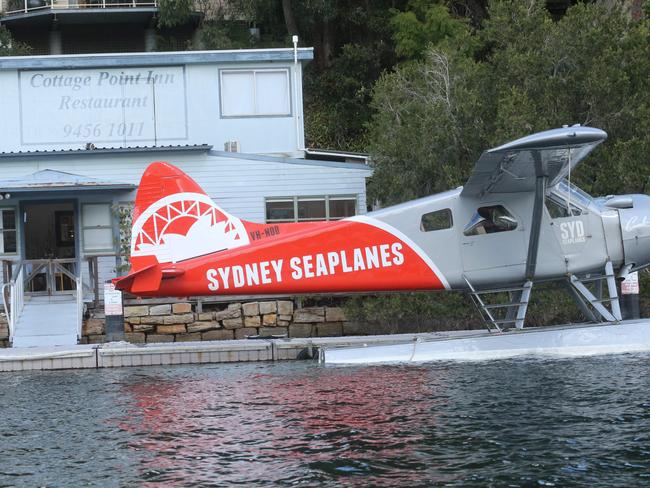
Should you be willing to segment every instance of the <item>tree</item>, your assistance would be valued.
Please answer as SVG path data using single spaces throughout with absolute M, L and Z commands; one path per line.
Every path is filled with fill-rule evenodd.
M 369 129 L 369 145 L 377 166 L 371 187 L 373 196 L 389 203 L 424 195 L 462 184 L 482 150 L 535 131 L 576 123 L 601 127 L 610 133 L 610 141 L 575 175 L 586 190 L 598 193 L 638 192 L 645 190 L 650 166 L 650 144 L 644 135 L 650 127 L 650 39 L 647 19 L 634 23 L 623 9 L 596 4 L 579 4 L 569 9 L 559 21 L 554 21 L 541 1 L 504 0 L 491 2 L 488 19 L 480 31 L 459 35 L 428 48 L 424 59 L 401 66 L 383 77 L 375 87 L 372 104 L 376 111 Z M 620 178 L 610 178 L 614 171 Z
M 468 27 L 465 22 L 452 16 L 447 6 L 436 0 L 410 0 L 406 11 L 395 13 L 390 21 L 394 32 L 393 37 L 397 55 L 410 59 L 417 59 L 422 57 L 428 45 L 437 44 L 444 39 L 457 36 Z
M 4 26 L 0 26 L 0 56 L 9 56 L 28 55 L 31 51 L 31 47 L 25 44 L 20 42 L 16 42 L 12 37 L 10 32 Z

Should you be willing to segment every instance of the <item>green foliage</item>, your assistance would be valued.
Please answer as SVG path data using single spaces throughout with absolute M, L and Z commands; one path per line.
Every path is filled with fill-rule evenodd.
M 184 24 L 189 20 L 193 10 L 193 0 L 159 0 L 158 5 L 159 9 L 158 16 L 158 28 L 172 28 Z
M 595 194 L 637 192 L 645 190 L 650 169 L 650 144 L 647 137 L 650 121 L 650 39 L 647 20 L 634 23 L 622 9 L 595 4 L 579 4 L 569 9 L 559 21 L 553 21 L 541 1 L 502 0 L 490 3 L 489 18 L 477 33 L 461 33 L 453 39 L 428 48 L 424 58 L 398 67 L 376 83 L 372 103 L 375 113 L 369 127 L 369 147 L 377 166 L 371 187 L 372 197 L 391 203 L 429 194 L 463 183 L 482 150 L 535 131 L 576 123 L 601 127 L 609 133 L 610 141 L 576 172 L 577 183 Z
M 369 325 L 369 333 L 406 333 L 421 332 L 433 330 L 448 330 L 478 328 L 483 326 L 480 317 L 467 297 L 458 293 L 420 292 L 399 294 L 364 296 L 356 296 L 349 299 L 344 306 L 346 316 L 351 320 Z
M 29 55 L 32 48 L 23 43 L 17 42 L 13 39 L 10 32 L 4 26 L 0 26 L 0 56 L 10 56 Z
M 306 105 L 305 112 L 306 136 L 309 147 L 338 148 L 361 151 L 365 150 L 365 124 L 370 118 L 371 110 L 369 101 L 372 93 L 372 86 L 384 67 L 383 60 L 376 55 L 383 47 L 379 45 L 368 46 L 357 44 L 346 44 L 330 68 L 321 74 L 317 74 L 311 69 L 305 79 Z
M 435 0 L 411 0 L 406 11 L 402 12 L 396 11 L 391 20 L 391 25 L 393 29 L 393 38 L 395 42 L 395 49 L 398 56 L 413 59 L 421 58 L 429 45 L 436 45 L 445 39 L 459 36 L 466 30 L 467 26 L 465 22 L 453 17 L 446 6 Z
M 117 204 L 112 207 L 113 215 L 117 216 L 119 229 L 119 239 L 117 243 L 120 261 L 121 262 L 117 269 L 118 272 L 127 272 L 130 268 L 130 252 L 132 225 L 133 204 Z

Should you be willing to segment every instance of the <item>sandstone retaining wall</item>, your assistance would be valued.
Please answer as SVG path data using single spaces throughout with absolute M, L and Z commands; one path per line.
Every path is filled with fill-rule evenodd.
M 268 300 L 216 306 L 210 310 L 197 311 L 196 306 L 188 302 L 179 302 L 167 304 L 126 306 L 124 310 L 125 322 L 125 340 L 133 343 L 154 342 L 171 342 L 240 339 L 255 335 L 266 336 L 310 337 L 340 336 L 346 334 L 354 334 L 354 327 L 347 321 L 342 309 L 338 307 L 319 306 L 300 308 L 291 300 Z M 98 313 L 84 322 L 82 343 L 100 343 L 106 341 L 104 316 Z

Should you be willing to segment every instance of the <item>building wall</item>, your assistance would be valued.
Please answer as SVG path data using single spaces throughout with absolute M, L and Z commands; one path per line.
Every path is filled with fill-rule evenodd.
M 0 171 L 4 180 L 28 175 L 40 170 L 47 169 L 71 173 L 114 182 L 138 184 L 145 169 L 151 162 L 161 160 L 174 164 L 198 182 L 209 196 L 225 210 L 241 218 L 257 222 L 264 222 L 264 201 L 266 197 L 281 196 L 344 195 L 359 195 L 358 209 L 365 214 L 365 178 L 370 177 L 371 169 L 354 164 L 319 163 L 314 161 L 292 160 L 285 162 L 279 158 L 258 158 L 251 156 L 227 157 L 222 154 L 193 154 L 180 152 L 165 154 L 140 153 L 138 154 L 87 156 L 83 154 L 42 158 L 1 158 Z M 113 196 L 83 196 L 84 201 L 105 201 Z M 132 201 L 135 197 L 135 192 L 114 197 L 119 201 Z M 13 200 L 7 200 L 2 205 L 11 205 Z
M 148 62 L 138 66 L 132 66 L 141 54 L 92 57 L 94 67 L 70 69 L 77 60 L 89 59 L 81 55 L 73 60 L 48 56 L 42 69 L 38 57 L 28 63 L 12 58 L 19 68 L 10 69 L 0 59 L 0 92 L 3 98 L 0 125 L 0 152 L 70 149 L 77 149 L 91 143 L 98 147 L 121 147 L 202 144 L 211 144 L 217 149 L 223 149 L 226 142 L 239 141 L 240 152 L 301 156 L 304 143 L 302 112 L 302 64 L 289 61 L 235 61 L 188 63 L 181 53 L 170 53 L 165 56 L 151 54 Z M 222 73 L 229 70 L 257 71 L 268 73 L 277 70 L 287 74 L 289 113 L 285 115 L 223 116 Z M 253 94 L 259 101 L 275 99 L 279 96 L 273 85 L 260 83 Z M 127 59 L 131 65 L 120 66 Z M 243 87 L 239 94 L 248 93 Z
M 48 169 L 92 177 L 104 181 L 138 184 L 145 169 L 152 161 L 165 160 L 177 166 L 198 182 L 204 190 L 220 207 L 237 217 L 255 222 L 265 222 L 265 199 L 269 197 L 308 196 L 356 196 L 358 213 L 366 213 L 365 179 L 371 174 L 370 169 L 358 164 L 336 163 L 285 159 L 272 157 L 235 155 L 213 152 L 209 153 L 181 152 L 158 154 L 149 152 L 126 154 L 89 154 L 85 151 L 77 154 L 27 158 L 0 158 L 0 172 L 6 180 L 29 175 L 39 170 Z M 82 211 L 84 203 L 128 203 L 134 200 L 136 192 L 106 193 L 80 191 L 73 197 L 78 199 L 78 208 Z M 18 206 L 20 201 L 25 202 L 36 198 L 51 201 L 60 198 L 71 199 L 70 193 L 48 192 L 37 197 L 26 195 L 13 194 L 11 199 L 2 201 L 4 206 Z M 116 258 L 103 256 L 98 259 L 100 284 L 116 275 Z M 83 234 L 81 230 L 81 215 L 77 215 L 77 234 L 82 242 L 78 245 L 83 259 Z M 82 272 L 86 283 L 90 283 L 87 266 L 84 262 Z

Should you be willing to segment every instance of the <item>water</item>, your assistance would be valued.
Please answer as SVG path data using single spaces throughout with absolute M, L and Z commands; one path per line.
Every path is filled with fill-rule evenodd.
M 326 367 L 308 362 L 138 368 L 105 370 L 13 373 L 0 375 L 0 486 L 337 486 L 650 486 L 650 354 L 567 360 L 515 360 L 473 363 L 444 363 L 410 366 Z

